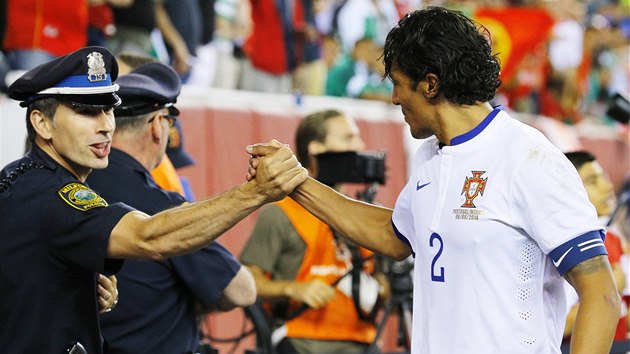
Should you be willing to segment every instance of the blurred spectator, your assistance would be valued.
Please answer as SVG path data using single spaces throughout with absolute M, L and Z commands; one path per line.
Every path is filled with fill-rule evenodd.
M 184 40 L 171 20 L 164 6 L 164 0 L 135 0 L 131 6 L 122 8 L 113 8 L 116 30 L 115 34 L 106 40 L 107 47 L 115 54 L 125 51 L 157 57 L 166 62 L 168 54 L 164 52 L 164 44 L 168 45 L 173 51 L 169 62 L 179 75 L 186 75 L 189 71 L 190 53 Z M 194 11 L 198 11 L 195 7 Z
M 242 48 L 245 38 L 249 32 L 251 18 L 249 0 L 214 0 L 214 21 L 215 25 L 212 40 L 197 49 L 198 56 L 197 61 L 193 68 L 188 84 L 201 87 L 213 87 L 231 89 L 243 88 L 243 74 L 245 58 Z
M 334 96 L 360 98 L 379 99 L 388 102 L 391 100 L 391 87 L 386 86 L 389 81 L 383 79 L 384 68 L 383 64 L 379 60 L 381 49 L 375 45 L 374 40 L 368 36 L 357 41 L 351 53 L 343 56 L 331 67 L 328 73 L 326 83 L 326 95 Z
M 88 45 L 93 46 L 105 46 L 105 39 L 115 34 L 116 29 L 112 7 L 126 7 L 131 6 L 134 0 L 89 0 L 89 15 L 88 38 Z
M 547 8 L 556 21 L 552 30 L 552 37 L 549 44 L 549 63 L 546 83 L 541 94 L 540 107 L 540 113 L 546 116 L 555 118 L 568 123 L 578 123 L 582 118 L 579 112 L 579 104 L 581 94 L 579 89 L 580 73 L 579 69 L 582 62 L 584 46 L 584 29 L 580 22 L 584 19 L 585 9 L 583 2 L 575 0 L 560 0 L 548 3 Z
M 3 46 L 12 70 L 29 70 L 58 56 L 66 54 L 87 45 L 88 14 L 88 2 L 84 0 L 69 0 L 60 2 L 54 1 L 32 0 L 12 0 L 6 2 L 7 9 L 6 28 Z
M 208 26 L 215 26 L 212 17 L 208 18 L 206 13 L 202 12 L 201 0 L 165 0 L 156 2 L 156 15 L 157 25 L 167 46 L 171 64 L 180 75 L 184 84 L 188 77 L 196 55 L 196 49 L 202 42 L 204 31 L 204 23 L 209 22 Z M 213 0 L 204 0 L 202 1 L 213 3 Z
M 160 0 L 135 0 L 131 6 L 123 8 L 113 8 L 116 31 L 114 35 L 107 39 L 107 47 L 115 54 L 125 51 L 154 56 L 151 40 L 151 33 L 156 27 L 156 19 L 155 2 Z
M 116 56 L 119 66 L 119 75 L 123 75 L 127 74 L 137 67 L 144 64 L 157 61 L 157 59 L 151 56 L 147 55 L 140 54 L 135 52 L 124 51 L 117 54 Z
M 372 38 L 377 46 L 381 46 L 385 43 L 385 38 L 390 29 L 395 26 L 400 18 L 395 0 L 348 0 L 343 2 L 338 11 L 336 18 L 333 18 L 333 28 L 336 27 L 337 31 L 336 33 L 340 40 L 344 52 L 348 53 L 352 51 L 357 41 L 366 37 Z
M 249 60 L 246 69 L 244 89 L 255 91 L 281 93 L 290 93 L 293 88 L 293 74 L 298 65 L 310 62 L 318 58 L 318 35 L 315 28 L 313 0 L 250 0 L 251 8 L 252 28 L 244 46 L 244 50 Z

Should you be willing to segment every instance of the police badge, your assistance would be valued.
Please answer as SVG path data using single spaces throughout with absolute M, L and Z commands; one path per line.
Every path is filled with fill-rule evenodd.
M 105 63 L 103 59 L 103 55 L 100 53 L 95 51 L 87 55 L 88 75 L 88 80 L 91 82 L 103 81 L 107 80 L 107 73 L 105 67 Z

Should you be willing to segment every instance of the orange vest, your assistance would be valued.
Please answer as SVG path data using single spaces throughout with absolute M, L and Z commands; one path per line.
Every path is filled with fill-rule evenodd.
M 166 190 L 176 192 L 185 197 L 184 189 L 175 168 L 170 160 L 166 154 L 161 162 L 152 172 L 151 170 L 151 175 L 157 185 Z
M 303 282 L 315 279 L 319 279 L 330 285 L 351 268 L 351 259 L 348 251 L 345 255 L 338 251 L 332 231 L 328 226 L 311 214 L 290 198 L 286 198 L 275 204 L 282 209 L 297 232 L 302 238 L 306 245 L 304 259 L 296 277 L 296 281 Z M 327 340 L 346 340 L 367 343 L 372 343 L 376 333 L 375 326 L 371 323 L 359 319 L 352 299 L 336 289 L 336 296 L 322 309 L 308 309 L 293 319 L 286 322 L 288 337 Z M 289 306 L 289 313 L 300 305 L 292 301 Z M 370 253 L 364 249 L 363 256 Z

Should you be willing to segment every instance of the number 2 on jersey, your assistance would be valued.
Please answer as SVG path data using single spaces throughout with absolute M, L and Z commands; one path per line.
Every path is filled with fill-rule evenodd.
M 430 237 L 429 241 L 429 245 L 432 249 L 434 246 L 434 242 L 435 240 L 439 241 L 439 247 L 436 241 L 436 247 L 438 247 L 437 252 L 433 258 L 431 265 L 431 277 L 432 281 L 439 282 L 445 282 L 444 273 L 444 268 L 439 266 L 439 274 L 436 274 L 436 263 L 441 254 L 443 250 L 443 241 L 441 237 L 437 233 L 433 233 Z

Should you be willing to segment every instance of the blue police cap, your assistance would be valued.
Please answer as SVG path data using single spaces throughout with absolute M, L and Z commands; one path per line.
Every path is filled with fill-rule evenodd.
M 179 115 L 179 112 L 173 105 L 176 101 L 181 89 L 181 82 L 177 73 L 169 66 L 159 62 L 151 62 L 139 66 L 126 75 L 121 76 L 116 83 L 120 86 L 118 93 L 122 100 L 121 105 L 117 106 L 114 111 L 115 116 L 134 116 L 152 112 L 165 107 L 169 108 L 169 113 L 175 115 Z
M 91 46 L 83 48 L 40 65 L 24 74 L 8 88 L 8 94 L 10 98 L 21 101 L 20 106 L 26 107 L 35 100 L 47 97 L 54 97 L 74 104 L 81 105 L 112 107 L 120 104 L 120 99 L 115 93 L 118 89 L 118 85 L 113 83 L 118 75 L 118 64 L 112 53 L 107 48 Z

